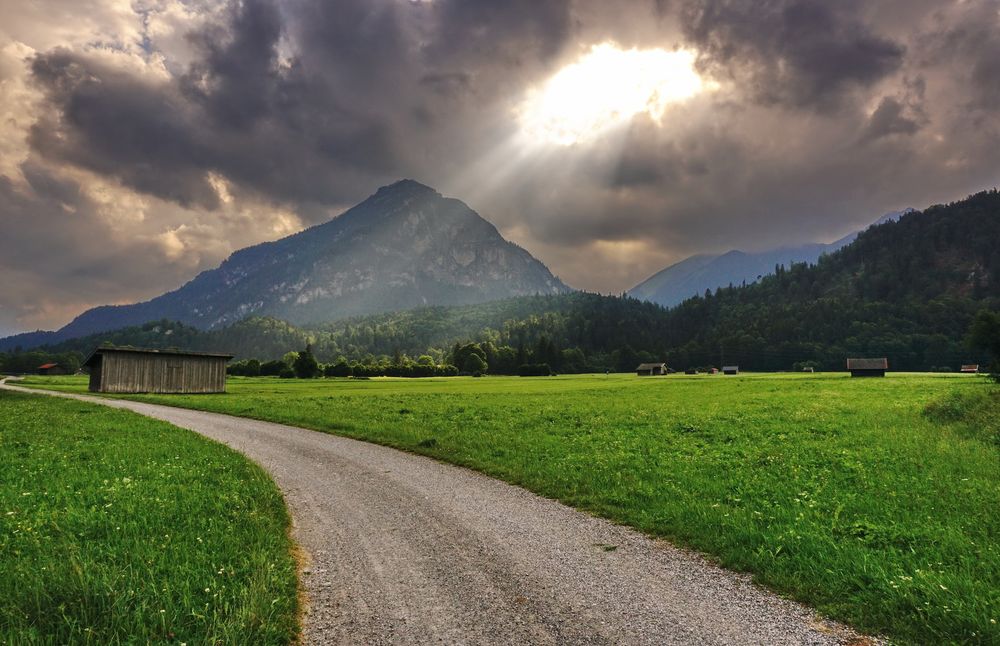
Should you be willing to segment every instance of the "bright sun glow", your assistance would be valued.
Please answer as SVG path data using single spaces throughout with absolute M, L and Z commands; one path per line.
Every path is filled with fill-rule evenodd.
M 695 53 L 689 50 L 668 51 L 662 49 L 624 50 L 612 43 L 603 43 L 595 46 L 576 62 L 565 67 L 548 80 L 543 86 L 531 92 L 519 111 L 521 124 L 526 134 L 533 139 L 564 145 L 590 140 L 644 112 L 659 123 L 669 104 L 690 98 L 703 91 L 708 86 L 694 69 Z

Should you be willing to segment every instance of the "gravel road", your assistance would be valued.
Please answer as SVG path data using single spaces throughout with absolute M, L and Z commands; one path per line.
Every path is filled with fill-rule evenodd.
M 384 447 L 293 427 L 228 416 L 136 402 L 70 395 L 74 398 L 130 410 L 180 426 L 229 445 L 263 466 L 282 489 L 293 519 L 293 536 L 309 558 L 302 575 L 308 606 L 304 621 L 304 642 L 314 644 L 782 644 L 873 643 L 841 626 L 818 618 L 813 611 L 753 585 L 748 577 L 713 566 L 701 557 L 477 473 Z

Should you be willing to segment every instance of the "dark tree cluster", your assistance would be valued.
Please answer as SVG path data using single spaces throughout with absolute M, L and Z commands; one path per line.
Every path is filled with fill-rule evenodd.
M 319 363 L 311 351 L 311 347 L 307 345 L 304 350 L 286 353 L 283 358 L 262 362 L 256 359 L 246 359 L 233 362 L 227 368 L 227 374 L 235 376 L 271 376 L 306 379 L 325 377 L 333 378 L 390 376 L 399 377 L 415 377 L 455 376 L 460 373 L 455 366 L 435 363 L 432 357 L 425 355 L 414 361 L 408 357 L 401 355 L 390 361 L 386 358 L 376 359 L 371 356 L 367 362 L 349 362 L 343 355 L 335 361 L 324 365 Z
M 17 349 L 8 353 L 0 353 L 0 374 L 6 373 L 11 374 L 33 373 L 37 372 L 40 366 L 50 363 L 56 363 L 68 374 L 73 374 L 79 370 L 84 357 L 81 353 L 76 351 L 54 352 L 42 350 L 23 351 Z
M 983 310 L 977 314 L 970 329 L 969 342 L 972 347 L 979 348 L 988 352 L 991 360 L 990 368 L 993 379 L 1000 382 L 1000 311 L 993 311 Z

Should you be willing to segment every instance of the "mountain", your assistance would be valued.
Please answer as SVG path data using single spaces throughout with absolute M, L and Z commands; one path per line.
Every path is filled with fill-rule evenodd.
M 854 241 L 860 232 L 854 232 L 832 243 L 815 243 L 792 247 L 786 247 L 758 253 L 751 253 L 735 250 L 719 255 L 695 255 L 665 268 L 628 291 L 633 297 L 671 307 L 693 296 L 722 287 L 752 283 L 767 275 L 773 274 L 776 266 L 781 265 L 789 266 L 793 263 L 816 263 L 822 255 L 840 249 Z M 888 213 L 873 224 L 874 226 L 897 220 L 912 209 Z
M 0 339 L 0 352 L 12 351 L 18 348 L 28 349 L 60 342 L 71 337 L 65 336 L 61 336 L 57 331 L 49 331 L 37 330 L 39 331 L 21 333 Z
M 203 272 L 182 287 L 146 302 L 129 305 L 96 307 L 84 313 L 56 333 L 28 333 L 0 342 L 0 348 L 29 347 L 163 319 L 180 322 L 201 329 L 215 329 L 251 316 L 268 316 L 299 324 L 331 321 L 340 318 L 427 305 L 452 305 L 482 302 L 520 295 L 562 293 L 569 290 L 547 267 L 521 248 L 503 238 L 495 227 L 458 199 L 446 198 L 427 186 L 409 179 L 379 189 L 369 198 L 330 221 L 277 241 L 265 243 L 234 252 L 219 268 Z
M 546 362 L 559 372 L 629 370 L 640 362 L 658 360 L 679 369 L 734 363 L 747 370 L 788 370 L 805 363 L 824 370 L 843 370 L 846 356 L 888 357 L 891 370 L 955 369 L 963 363 L 986 363 L 988 358 L 966 347 L 964 338 L 978 310 L 1000 310 L 1000 193 L 991 190 L 948 205 L 932 207 L 868 229 L 842 249 L 822 256 L 816 265 L 797 264 L 744 287 L 725 287 L 707 296 L 696 296 L 671 309 L 630 297 L 614 297 L 576 292 L 542 296 L 525 296 L 470 305 L 425 307 L 354 317 L 305 328 L 270 318 L 254 317 L 207 331 L 164 320 L 49 346 L 49 353 L 85 352 L 101 341 L 145 346 L 224 350 L 243 358 L 272 359 L 310 343 L 321 362 L 334 362 L 340 355 L 357 362 L 374 356 L 382 365 L 401 353 L 414 357 L 426 353 L 444 361 L 455 343 L 481 342 L 492 372 L 516 370 L 521 364 Z M 20 356 L 30 368 L 51 359 L 35 354 Z M 9 362 L 18 357 L 0 354 L 0 363 Z
M 85 352 L 101 341 L 146 346 L 225 350 L 244 358 L 272 359 L 310 344 L 321 362 L 370 360 L 386 365 L 394 357 L 428 355 L 444 361 L 455 344 L 480 342 L 491 372 L 508 374 L 526 363 L 546 363 L 559 372 L 629 370 L 642 361 L 664 361 L 678 369 L 735 363 L 748 370 L 789 370 L 805 364 L 825 370 L 843 370 L 846 356 L 887 357 L 892 370 L 955 369 L 963 363 L 987 363 L 985 355 L 970 350 L 963 342 L 973 317 L 982 309 L 1000 310 L 1000 193 L 993 191 L 972 196 L 962 201 L 911 213 L 869 228 L 840 250 L 822 256 L 816 265 L 797 264 L 744 287 L 723 288 L 706 296 L 695 296 L 670 309 L 638 299 L 576 292 L 542 296 L 525 296 L 471 305 L 426 307 L 342 319 L 307 329 L 273 319 L 257 317 L 208 331 L 163 321 L 71 341 L 49 348 L 50 353 Z M 48 357 L 32 356 L 23 365 L 38 365 Z

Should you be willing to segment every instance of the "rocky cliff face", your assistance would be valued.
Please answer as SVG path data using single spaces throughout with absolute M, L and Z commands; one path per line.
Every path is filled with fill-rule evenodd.
M 89 309 L 56 334 L 63 339 L 160 319 L 177 320 L 206 330 L 226 325 L 252 315 L 267 315 L 303 325 L 351 316 L 403 309 L 417 306 L 467 304 L 520 295 L 561 293 L 569 290 L 548 268 L 520 247 L 505 240 L 494 226 L 457 199 L 446 198 L 431 188 L 409 179 L 379 189 L 374 195 L 330 221 L 288 237 L 237 251 L 218 268 L 204 272 L 179 289 L 142 303 Z

